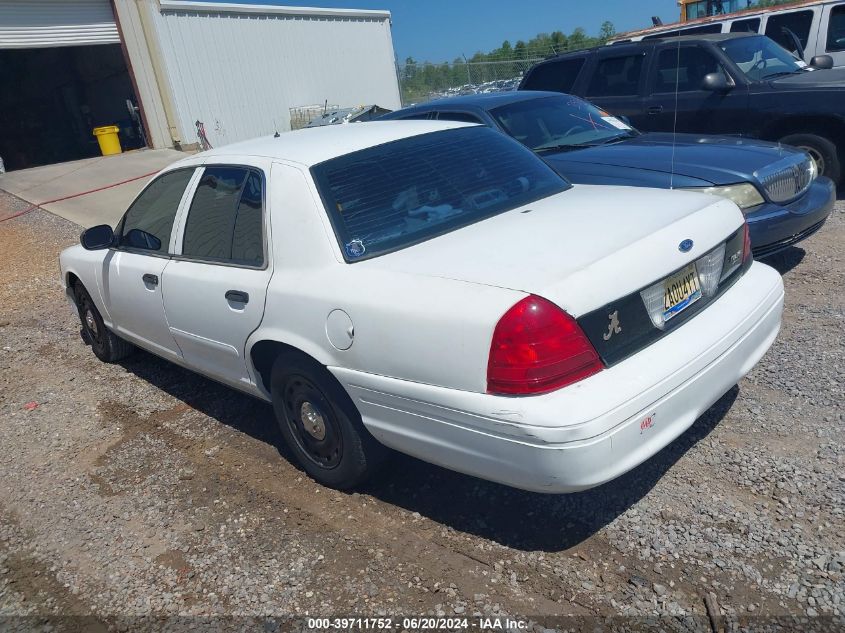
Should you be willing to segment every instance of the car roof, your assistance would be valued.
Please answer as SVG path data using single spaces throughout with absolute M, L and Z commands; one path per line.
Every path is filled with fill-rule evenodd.
M 235 143 L 212 149 L 192 157 L 216 162 L 230 156 L 254 156 L 298 162 L 309 167 L 336 157 L 405 138 L 433 132 L 476 125 L 462 122 L 442 121 L 373 121 L 369 122 L 326 126 L 297 130 L 274 136 L 263 137 Z M 194 162 L 190 158 L 178 163 Z
M 462 107 L 470 106 L 488 110 L 503 105 L 545 97 L 560 97 L 562 93 L 549 91 L 504 91 L 506 92 L 464 95 L 440 98 L 410 107 L 402 110 L 406 111 L 435 109 L 439 110 L 451 107 Z
M 618 41 L 611 44 L 562 53 L 537 63 L 537 65 L 548 63 L 556 60 L 604 51 L 647 46 L 651 46 L 657 42 L 666 40 L 683 42 L 698 41 L 704 41 L 717 42 L 726 40 L 762 36 L 757 33 L 731 33 L 694 34 L 686 35 L 667 35 L 663 37 L 650 37 L 646 39 L 634 41 Z

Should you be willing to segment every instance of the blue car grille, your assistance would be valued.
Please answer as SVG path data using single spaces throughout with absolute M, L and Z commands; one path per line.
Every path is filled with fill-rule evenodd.
M 772 202 L 781 203 L 790 201 L 805 193 L 816 177 L 816 168 L 811 158 L 805 154 L 795 154 L 763 168 L 754 174 L 765 190 L 768 197 Z

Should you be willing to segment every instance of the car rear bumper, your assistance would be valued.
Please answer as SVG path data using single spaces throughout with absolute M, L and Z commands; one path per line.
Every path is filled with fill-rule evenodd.
M 833 209 L 836 197 L 835 184 L 827 178 L 818 178 L 801 198 L 787 205 L 765 203 L 747 215 L 754 257 L 758 259 L 772 255 L 808 237 L 820 229 Z
M 370 432 L 385 445 L 448 468 L 523 489 L 551 493 L 573 492 L 600 485 L 621 475 L 654 455 L 678 436 L 752 368 L 772 344 L 779 330 L 783 305 L 783 283 L 777 271 L 755 262 L 746 274 L 710 306 L 682 326 L 630 358 L 579 383 L 553 393 L 534 397 L 512 398 L 459 391 L 338 368 L 330 368 L 354 399 Z

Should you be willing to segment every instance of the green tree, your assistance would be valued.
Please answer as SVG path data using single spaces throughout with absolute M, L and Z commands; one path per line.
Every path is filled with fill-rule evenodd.
M 616 30 L 614 24 L 610 21 L 606 21 L 602 23 L 599 33 L 599 39 L 605 42 L 611 38 L 616 35 Z

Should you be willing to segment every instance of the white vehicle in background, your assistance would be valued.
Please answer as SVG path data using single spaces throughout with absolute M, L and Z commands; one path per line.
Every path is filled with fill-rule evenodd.
M 680 23 L 649 28 L 617 35 L 610 43 L 664 38 L 680 35 L 696 35 L 712 33 L 756 33 L 766 35 L 788 50 L 794 52 L 809 65 L 816 56 L 831 55 L 834 67 L 845 67 L 845 0 L 811 0 L 779 6 L 747 10 L 695 19 Z
M 90 228 L 60 256 L 63 283 L 97 357 L 114 363 L 137 346 L 273 404 L 284 437 L 305 470 L 323 484 L 347 489 L 364 480 L 389 447 L 452 469 L 528 490 L 565 493 L 598 485 L 629 471 L 675 439 L 756 364 L 778 335 L 784 287 L 778 272 L 752 260 L 746 223 L 735 203 L 702 194 L 615 187 L 572 186 L 523 145 L 487 127 L 435 121 L 391 121 L 308 130 L 232 145 L 186 158 L 161 172 L 134 201 L 114 232 L 106 225 Z

